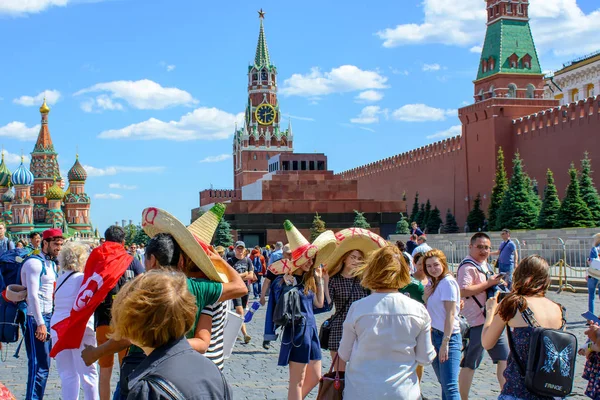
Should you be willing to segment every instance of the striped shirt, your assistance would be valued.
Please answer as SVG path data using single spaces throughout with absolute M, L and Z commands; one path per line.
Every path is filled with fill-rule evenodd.
M 223 349 L 224 331 L 226 319 L 226 302 L 219 303 L 216 303 L 210 306 L 206 306 L 202 311 L 202 314 L 207 315 L 212 317 L 211 336 L 209 347 L 204 355 L 209 359 L 214 362 L 217 367 L 221 370 L 223 369 L 224 360 L 223 353 Z

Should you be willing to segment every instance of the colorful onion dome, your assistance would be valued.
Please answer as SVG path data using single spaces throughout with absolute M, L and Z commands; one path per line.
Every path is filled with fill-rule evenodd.
M 2 153 L 2 157 L 0 165 L 0 187 L 5 187 L 9 186 L 11 178 L 11 173 L 7 167 L 5 163 L 4 157 L 4 153 Z
M 14 192 L 10 189 L 4 193 L 1 198 L 3 202 L 11 202 L 13 201 L 15 196 Z
M 24 163 L 24 158 L 22 155 L 21 159 L 21 163 L 15 172 L 13 173 L 11 178 L 13 185 L 32 185 L 34 181 L 34 176 L 30 170 L 24 166 L 23 161 Z
M 46 102 L 46 98 L 44 96 L 44 100 L 42 106 L 40 108 L 40 113 L 44 114 L 48 114 L 50 111 L 50 109 Z
M 69 181 L 85 181 L 87 178 L 87 173 L 83 167 L 80 163 L 77 154 L 76 159 L 76 160 L 74 164 L 68 173 L 68 177 Z
M 46 199 L 51 200 L 62 200 L 65 195 L 65 194 L 63 190 L 58 184 L 56 180 L 55 180 L 53 185 L 49 187 L 46 191 Z

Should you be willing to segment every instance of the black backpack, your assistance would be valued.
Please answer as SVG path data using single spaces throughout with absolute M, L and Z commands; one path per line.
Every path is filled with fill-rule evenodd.
M 303 322 L 305 318 L 301 310 L 301 300 L 299 290 L 297 286 L 284 284 L 286 283 L 280 277 L 282 285 L 281 292 L 277 300 L 273 316 L 273 321 L 276 326 L 280 326 L 284 328 L 290 326 L 294 326 Z
M 562 398 L 568 396 L 572 390 L 574 379 L 577 350 L 577 337 L 571 333 L 561 330 L 542 328 L 536 320 L 531 310 L 527 308 L 522 314 L 523 318 L 533 330 L 530 337 L 529 351 L 525 366 L 516 351 L 510 327 L 507 332 L 511 354 L 517 364 L 520 374 L 524 377 L 527 390 L 536 395 Z M 566 323 L 563 310 L 563 328 Z

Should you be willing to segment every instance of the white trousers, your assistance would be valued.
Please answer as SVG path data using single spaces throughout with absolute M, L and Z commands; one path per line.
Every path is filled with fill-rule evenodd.
M 79 400 L 80 387 L 83 387 L 84 397 L 85 400 L 99 400 L 98 377 L 97 364 L 95 363 L 89 366 L 86 366 L 81 356 L 82 351 L 85 345 L 97 346 L 97 343 L 94 331 L 86 329 L 80 349 L 66 349 L 57 354 L 55 358 L 57 370 L 61 379 L 62 399 L 67 400 Z

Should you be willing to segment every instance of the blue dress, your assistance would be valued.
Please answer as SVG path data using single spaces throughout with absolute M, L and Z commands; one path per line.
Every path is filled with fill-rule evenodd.
M 316 321 L 314 316 L 313 307 L 314 292 L 310 291 L 306 295 L 304 292 L 304 286 L 302 282 L 297 287 L 300 293 L 301 301 L 301 311 L 305 318 L 304 322 L 293 326 L 289 326 L 284 329 L 282 339 L 278 363 L 279 367 L 288 365 L 290 361 L 298 363 L 307 364 L 311 361 L 316 360 L 322 360 L 321 351 Z

